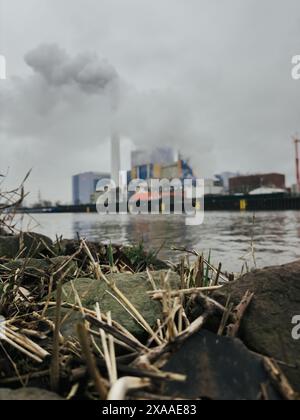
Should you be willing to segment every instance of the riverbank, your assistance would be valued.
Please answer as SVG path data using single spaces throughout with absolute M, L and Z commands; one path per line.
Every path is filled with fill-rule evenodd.
M 296 315 L 300 300 L 300 263 L 260 270 L 235 278 L 220 266 L 215 267 L 201 255 L 187 249 L 184 258 L 177 264 L 161 262 L 155 253 L 146 252 L 142 246 L 115 246 L 81 240 L 59 240 L 54 242 L 48 237 L 32 233 L 0 237 L 0 315 L 4 318 L 1 323 L 0 376 L 0 399 L 37 399 L 212 399 L 259 400 L 276 399 L 297 399 L 300 391 L 299 375 L 300 343 L 292 334 L 293 328 L 292 319 Z

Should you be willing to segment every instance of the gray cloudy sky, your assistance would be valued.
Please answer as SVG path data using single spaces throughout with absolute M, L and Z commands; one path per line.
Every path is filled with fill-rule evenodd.
M 28 0 L 0 0 L 0 54 L 6 55 L 8 79 L 0 82 L 0 174 L 10 167 L 10 183 L 18 182 L 29 168 L 34 168 L 28 186 L 34 200 L 40 188 L 44 198 L 66 201 L 71 199 L 71 174 L 87 170 L 109 170 L 109 148 L 107 139 L 113 119 L 123 135 L 132 139 L 137 146 L 155 144 L 173 144 L 191 158 L 199 176 L 209 176 L 224 170 L 247 172 L 278 171 L 286 173 L 290 182 L 294 181 L 294 159 L 291 135 L 300 130 L 300 82 L 291 78 L 291 57 L 300 53 L 300 0 Z M 123 144 L 124 165 L 128 164 L 127 154 L 129 141 Z M 112 115 L 112 106 L 118 110 Z

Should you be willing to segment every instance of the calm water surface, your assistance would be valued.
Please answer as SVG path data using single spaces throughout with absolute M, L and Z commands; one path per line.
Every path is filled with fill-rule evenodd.
M 173 246 L 193 248 L 207 253 L 211 250 L 214 263 L 222 262 L 225 270 L 239 272 L 245 260 L 251 269 L 255 265 L 251 253 L 251 247 L 252 239 L 255 249 L 256 263 L 258 267 L 285 263 L 300 258 L 300 212 L 271 212 L 257 213 L 253 224 L 253 215 L 249 213 L 221 212 L 210 212 L 205 214 L 205 221 L 203 225 L 195 227 L 186 226 L 184 217 L 178 216 L 106 216 L 95 214 L 47 214 L 27 216 L 21 221 L 23 229 L 28 228 L 54 238 L 58 235 L 62 235 L 66 238 L 73 238 L 79 235 L 91 240 L 124 244 L 129 244 L 144 241 L 146 248 L 161 249 L 160 257 L 174 260 L 179 256 L 169 249 Z

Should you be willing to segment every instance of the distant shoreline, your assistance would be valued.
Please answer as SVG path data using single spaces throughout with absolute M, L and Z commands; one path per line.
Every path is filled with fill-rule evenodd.
M 300 196 L 295 196 L 279 193 L 281 194 L 253 195 L 232 195 L 224 196 L 216 195 L 206 196 L 204 200 L 205 202 L 205 211 L 275 211 L 300 210 Z M 48 213 L 96 213 L 97 209 L 95 204 L 87 204 L 85 205 L 66 205 L 46 207 L 36 208 L 19 208 L 17 212 L 20 213 L 34 213 L 39 214 Z M 151 204 L 149 201 L 149 209 L 151 209 Z M 172 202 L 171 204 L 171 213 L 172 211 Z

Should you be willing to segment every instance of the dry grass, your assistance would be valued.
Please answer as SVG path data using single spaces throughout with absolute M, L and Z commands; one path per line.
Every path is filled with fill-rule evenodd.
M 161 285 L 156 285 L 148 268 L 148 276 L 153 289 L 153 298 L 160 300 L 163 308 L 163 318 L 158 320 L 156 327 L 150 326 L 126 296 L 106 277 L 111 271 L 111 255 L 114 254 L 114 271 L 130 273 L 135 271 L 129 260 L 125 262 L 119 249 L 110 249 L 106 262 L 103 252 L 99 253 L 83 239 L 66 262 L 76 261 L 79 267 L 73 280 L 69 278 L 68 264 L 53 268 L 53 272 L 41 273 L 40 282 L 35 282 L 24 285 L 24 278 L 28 276 L 27 266 L 31 261 L 24 259 L 24 266 L 16 270 L 0 269 L 0 313 L 7 320 L 3 323 L 0 356 L 0 362 L 6 360 L 6 371 L 2 371 L 0 378 L 0 386 L 38 385 L 48 389 L 56 390 L 59 394 L 68 399 L 85 398 L 112 398 L 116 392 L 126 398 L 126 394 L 136 389 L 159 395 L 160 389 L 159 384 L 165 381 L 183 381 L 184 376 L 161 371 L 166 354 L 171 351 L 172 347 L 183 343 L 189 336 L 202 328 L 206 320 L 216 309 L 208 294 L 226 280 L 224 275 L 203 258 L 189 265 L 186 259 L 175 268 L 181 276 L 181 290 L 170 290 L 168 274 L 161 281 Z M 148 335 L 148 341 L 142 343 L 121 325 L 113 320 L 110 313 L 104 315 L 99 304 L 92 310 L 83 307 L 76 289 L 76 277 L 88 277 L 92 276 L 106 284 L 108 290 L 144 329 Z M 60 332 L 62 317 L 61 313 L 62 309 L 81 314 L 81 321 L 78 326 L 78 336 L 63 337 Z M 187 305 L 194 294 L 201 295 L 205 302 L 205 308 L 202 315 L 192 323 L 188 318 Z M 65 303 L 61 287 L 64 281 L 72 281 L 76 304 Z M 47 318 L 48 309 L 55 309 L 55 321 Z M 56 290 L 57 299 L 53 300 L 52 293 Z M 209 274 L 205 268 L 209 267 Z

